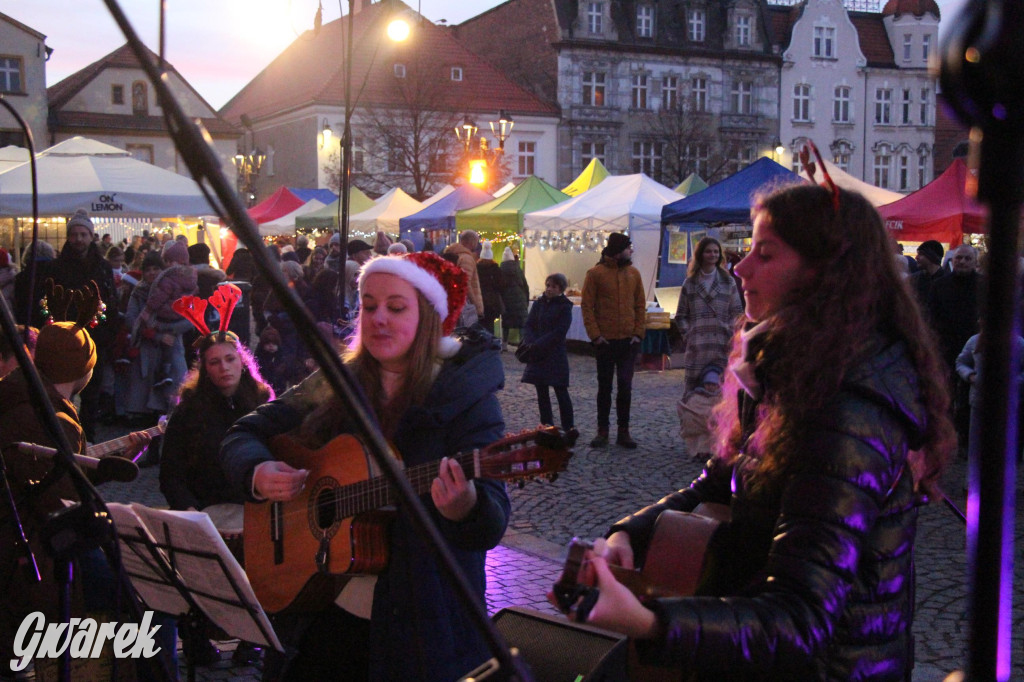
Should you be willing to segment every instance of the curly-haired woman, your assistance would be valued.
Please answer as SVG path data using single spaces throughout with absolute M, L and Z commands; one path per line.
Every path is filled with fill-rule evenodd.
M 635 636 L 643 661 L 670 666 L 703 679 L 908 680 L 913 666 L 914 549 L 919 502 L 935 487 L 954 444 L 940 360 L 908 286 L 898 274 L 881 218 L 860 194 L 805 185 L 780 189 L 755 200 L 752 251 L 736 269 L 744 284 L 748 325 L 734 336 L 724 400 L 716 412 L 719 450 L 695 482 L 612 526 L 604 556 L 592 559 L 601 593 L 588 622 Z M 715 568 L 699 596 L 639 601 L 612 577 L 607 561 L 627 566 L 645 562 L 655 520 L 664 509 L 691 511 L 702 501 L 729 504 L 732 519 L 713 540 Z

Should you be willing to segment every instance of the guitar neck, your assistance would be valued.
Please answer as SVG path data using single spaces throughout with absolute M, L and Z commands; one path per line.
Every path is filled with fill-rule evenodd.
M 86 455 L 96 458 L 99 458 L 123 451 L 130 446 L 130 436 L 124 436 L 119 438 L 90 446 L 86 450 Z M 143 431 L 151 437 L 159 435 L 163 430 L 161 426 L 156 426 Z
M 393 504 L 397 501 L 397 496 L 385 476 L 377 476 L 355 483 L 343 486 L 335 490 L 334 502 L 338 513 L 343 518 L 370 511 Z M 433 479 L 437 477 L 439 461 L 433 461 L 406 469 L 405 473 L 415 493 L 421 495 L 429 492 Z M 476 478 L 478 453 L 474 452 L 449 457 L 459 463 L 467 479 Z

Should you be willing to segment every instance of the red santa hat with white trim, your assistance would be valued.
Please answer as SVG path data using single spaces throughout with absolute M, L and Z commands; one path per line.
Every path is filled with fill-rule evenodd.
M 439 353 L 444 357 L 452 357 L 458 351 L 460 344 L 452 335 L 467 298 L 468 276 L 461 268 L 430 251 L 377 257 L 363 264 L 359 277 L 359 291 L 361 296 L 366 278 L 373 274 L 391 274 L 399 277 L 411 285 L 424 296 L 442 320 L 442 337 L 439 344 Z

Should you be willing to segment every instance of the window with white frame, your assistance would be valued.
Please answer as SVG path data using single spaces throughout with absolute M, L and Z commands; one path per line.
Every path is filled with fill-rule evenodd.
M 406 68 L 404 64 L 400 63 L 395 63 L 393 69 L 394 76 L 397 78 L 406 78 Z
M 602 142 L 585 141 L 581 143 L 581 160 L 584 167 L 593 159 L 597 159 L 601 164 L 605 164 L 606 158 L 606 143 Z
M 15 56 L 0 56 L 0 92 L 15 93 L 21 93 L 23 88 L 22 58 Z
M 631 107 L 635 109 L 648 109 L 648 76 L 645 74 L 633 74 L 631 78 Z
M 603 2 L 588 2 L 586 14 L 587 22 L 587 29 L 590 34 L 598 34 L 602 33 L 603 27 Z
M 736 16 L 735 37 L 737 46 L 743 47 L 750 46 L 751 42 L 752 26 L 752 17 L 744 14 L 740 14 Z
M 904 191 L 909 189 L 910 177 L 910 158 L 905 154 L 901 154 L 898 158 L 898 189 Z
M 599 106 L 604 106 L 605 102 L 605 90 L 606 74 L 598 72 L 584 72 L 582 92 L 584 105 Z
M 676 76 L 665 76 L 662 80 L 662 108 L 665 110 L 675 110 L 679 108 L 679 78 Z
M 704 42 L 706 34 L 706 14 L 704 9 L 691 9 L 688 13 L 687 21 L 688 39 L 692 42 Z
M 928 181 L 928 169 L 929 165 L 928 160 L 928 155 L 925 153 L 919 153 L 918 158 L 918 188 L 924 187 Z
M 920 125 L 928 125 L 930 121 L 930 102 L 931 94 L 929 88 L 922 88 L 920 92 L 920 102 L 919 117 Z
M 813 56 L 820 58 L 834 58 L 835 54 L 834 50 L 835 32 L 835 27 L 819 26 L 815 26 L 813 30 Z
M 922 38 L 922 57 L 925 63 L 927 63 L 929 59 L 930 55 L 931 40 L 932 38 L 931 34 L 925 34 Z
M 874 171 L 873 183 L 876 187 L 889 188 L 889 177 L 891 161 L 891 156 L 886 150 L 881 150 L 874 155 L 873 173 Z
M 736 81 L 732 83 L 731 96 L 732 112 L 739 114 L 748 114 L 752 113 L 752 83 L 748 81 Z
M 463 81 L 463 71 L 462 67 L 451 67 L 451 81 Z
M 851 88 L 848 86 L 836 86 L 834 90 L 833 113 L 833 122 L 840 123 L 847 123 L 851 122 L 851 114 L 850 110 L 851 102 Z
M 912 59 L 912 34 L 904 34 L 903 39 L 903 61 L 908 62 Z
M 653 36 L 654 8 L 650 5 L 641 4 L 637 6 L 637 22 L 636 33 L 638 37 L 642 37 L 649 38 Z
M 695 112 L 706 112 L 708 109 L 708 88 L 707 79 L 703 77 L 694 77 L 691 82 L 691 94 L 693 102 L 693 108 Z
M 662 159 L 663 143 L 659 141 L 640 140 L 633 142 L 633 152 L 632 157 L 633 173 L 643 173 L 654 178 L 660 178 L 662 170 Z
M 849 145 L 845 143 L 840 143 L 834 148 L 833 159 L 833 163 L 839 168 L 844 171 L 848 171 L 849 169 L 852 151 Z
M 754 151 L 753 146 L 746 144 L 742 144 L 736 148 L 736 154 L 732 162 L 734 172 L 738 172 L 751 164 L 754 158 Z
M 693 143 L 689 143 L 684 146 L 683 155 L 684 166 L 692 172 L 702 177 L 708 177 L 709 173 L 710 145 L 706 144 Z
M 535 171 L 536 143 L 532 141 L 518 141 L 518 175 L 523 177 L 534 175 Z
M 887 88 L 876 88 L 875 97 L 875 115 L 874 120 L 875 124 L 886 125 L 891 124 L 892 89 Z
M 902 89 L 901 112 L 901 123 L 908 126 L 911 122 L 912 98 L 912 94 L 910 89 L 904 88 L 906 89 Z
M 804 83 L 794 85 L 793 98 L 793 120 L 800 122 L 810 122 L 810 107 L 811 85 Z

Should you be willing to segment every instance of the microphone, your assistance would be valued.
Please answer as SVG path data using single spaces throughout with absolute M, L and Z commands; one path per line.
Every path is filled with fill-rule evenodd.
M 97 458 L 79 454 L 74 454 L 73 456 L 77 464 L 83 469 L 95 471 L 102 482 L 112 481 L 127 482 L 133 481 L 137 478 L 139 471 L 138 467 L 133 461 L 116 456 L 101 458 Z M 19 442 L 14 445 L 20 453 L 37 457 L 52 458 L 57 454 L 55 449 L 31 443 Z

